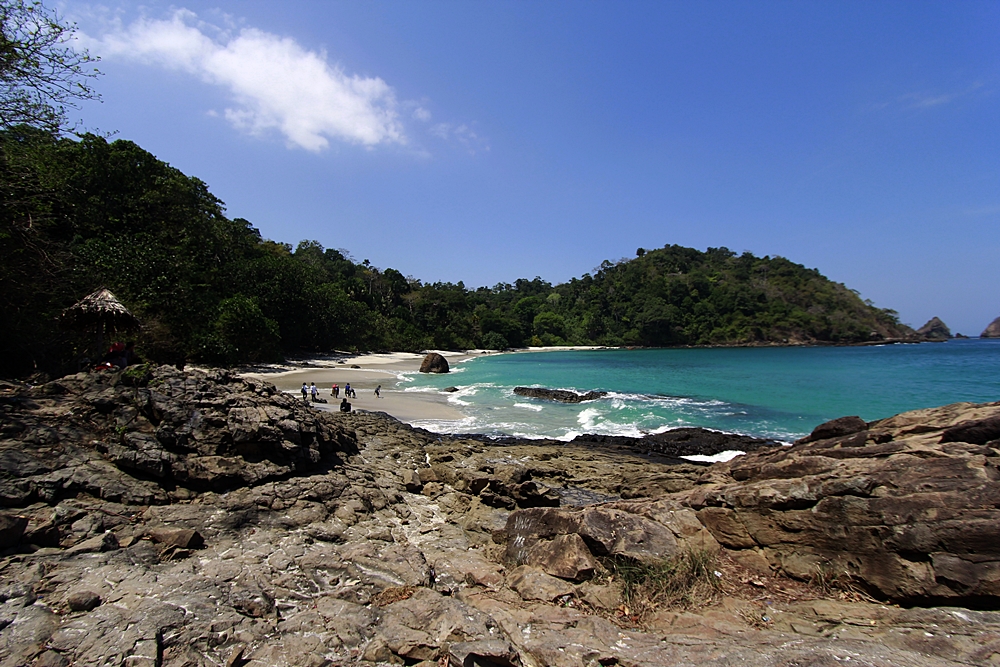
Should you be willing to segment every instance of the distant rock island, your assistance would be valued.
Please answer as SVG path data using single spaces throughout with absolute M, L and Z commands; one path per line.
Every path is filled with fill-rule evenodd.
M 979 336 L 982 338 L 1000 338 L 1000 317 L 996 317 Z
M 953 337 L 949 328 L 941 319 L 935 316 L 924 325 L 916 331 L 917 335 L 926 340 L 937 341 L 949 340 Z

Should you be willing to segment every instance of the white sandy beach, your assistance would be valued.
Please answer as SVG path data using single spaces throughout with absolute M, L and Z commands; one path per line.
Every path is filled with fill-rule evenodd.
M 357 393 L 357 399 L 350 399 L 353 410 L 383 411 L 406 423 L 422 420 L 460 421 L 464 416 L 448 403 L 446 395 L 427 393 L 403 392 L 399 386 L 402 371 L 417 372 L 425 355 L 400 352 L 396 353 L 303 359 L 284 365 L 255 369 L 243 374 L 262 379 L 273 384 L 281 390 L 298 395 L 303 382 L 316 384 L 320 391 L 320 397 L 328 400 L 327 404 L 314 404 L 319 409 L 338 410 L 340 400 L 331 397 L 331 387 L 335 382 L 340 386 L 342 399 L 344 386 L 349 383 Z M 451 365 L 469 357 L 466 353 L 440 352 Z M 377 385 L 382 386 L 380 399 L 373 396 Z
M 339 400 L 331 397 L 331 387 L 334 382 L 340 386 L 342 398 L 344 386 L 349 382 L 357 393 L 357 398 L 351 400 L 353 410 L 383 411 L 406 423 L 429 420 L 459 422 L 465 417 L 457 408 L 448 403 L 446 394 L 402 391 L 400 379 L 402 372 L 417 372 L 425 354 L 396 352 L 383 354 L 343 355 L 292 360 L 285 364 L 253 368 L 242 375 L 257 377 L 273 384 L 281 390 L 298 395 L 303 382 L 316 384 L 320 391 L 319 396 L 329 402 L 314 404 L 318 409 L 338 410 Z M 470 350 L 465 352 L 436 351 L 447 359 L 450 366 L 469 358 L 498 352 L 482 350 Z M 597 347 L 537 347 L 513 352 L 533 352 L 602 349 Z M 381 398 L 374 397 L 374 390 L 380 384 Z

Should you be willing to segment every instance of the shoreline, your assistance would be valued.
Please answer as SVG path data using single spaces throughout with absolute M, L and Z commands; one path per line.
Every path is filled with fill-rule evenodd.
M 373 412 L 384 412 L 401 421 L 411 425 L 415 422 L 455 422 L 455 432 L 461 431 L 460 423 L 468 417 L 448 401 L 448 396 L 435 392 L 407 392 L 403 390 L 406 382 L 406 375 L 418 373 L 421 362 L 428 353 L 435 352 L 443 356 L 451 366 L 480 356 L 558 351 L 582 351 L 606 349 L 617 349 L 604 346 L 551 346 L 545 347 L 521 348 L 503 352 L 488 350 L 468 350 L 463 352 L 432 350 L 420 354 L 404 352 L 358 354 L 348 353 L 294 358 L 283 364 L 270 364 L 247 367 L 239 372 L 240 376 L 254 377 L 274 384 L 279 390 L 298 396 L 303 382 L 316 384 L 319 389 L 319 397 L 328 403 L 310 403 L 316 410 L 337 411 L 340 399 L 331 397 L 331 384 L 338 383 L 342 399 L 344 386 L 349 383 L 357 393 L 357 399 L 351 399 L 352 409 Z M 382 386 L 380 399 L 373 396 L 377 385 Z

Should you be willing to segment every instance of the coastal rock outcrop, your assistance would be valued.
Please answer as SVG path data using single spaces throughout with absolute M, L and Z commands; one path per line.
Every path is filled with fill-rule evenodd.
M 591 391 L 581 394 L 573 391 L 532 387 L 514 387 L 513 393 L 520 396 L 550 400 L 566 403 L 578 403 L 586 401 L 595 400 L 607 395 L 607 392 L 599 391 Z
M 327 412 L 258 382 L 223 373 L 144 367 L 131 373 L 72 376 L 35 387 L 0 386 L 0 665 L 278 665 L 397 664 L 561 666 L 626 664 L 641 667 L 692 664 L 733 667 L 751 664 L 852 664 L 930 667 L 988 664 L 1000 659 L 1000 613 L 958 608 L 906 608 L 872 603 L 857 591 L 918 604 L 976 602 L 978 607 L 997 605 L 997 497 L 1000 404 L 961 404 L 813 433 L 832 436 L 789 447 L 768 443 L 727 464 L 696 465 L 621 441 L 492 441 L 439 435 L 409 427 L 384 414 Z M 693 563 L 705 591 L 668 602 L 634 578 L 651 571 L 661 586 L 678 572 L 678 563 Z M 678 435 L 677 447 L 696 447 L 700 434 Z
M 948 326 L 941 320 L 935 316 L 916 331 L 917 335 L 926 340 L 935 341 L 947 340 L 952 338 L 951 332 Z
M 980 335 L 981 338 L 1000 338 L 1000 316 L 990 323 Z
M 448 373 L 450 369 L 447 361 L 441 354 L 432 352 L 427 354 L 423 360 L 419 369 L 420 373 Z
M 878 596 L 900 602 L 1000 600 L 1000 448 L 1000 403 L 984 404 L 958 404 L 907 413 L 868 424 L 869 428 L 776 450 L 762 450 L 711 468 L 693 491 L 673 496 L 676 501 L 697 511 L 700 520 L 724 546 L 738 550 L 754 550 L 787 575 L 803 579 L 819 576 L 844 577 Z

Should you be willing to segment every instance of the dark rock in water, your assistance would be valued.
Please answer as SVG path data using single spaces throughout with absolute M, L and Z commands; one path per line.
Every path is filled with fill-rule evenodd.
M 567 403 L 578 403 L 598 399 L 606 395 L 608 392 L 595 391 L 591 391 L 584 394 L 580 394 L 572 391 L 531 387 L 515 387 L 513 391 L 516 395 L 557 401 Z
M 447 360 L 441 355 L 437 353 L 428 353 L 423 360 L 419 369 L 420 373 L 448 373 L 450 370 Z
M 858 416 L 846 416 L 823 423 L 813 429 L 811 434 L 797 441 L 796 444 L 811 442 L 850 435 L 866 430 L 869 424 Z
M 934 317 L 923 326 L 916 331 L 917 335 L 927 340 L 946 340 L 952 338 L 950 330 L 944 322 L 937 317 Z
M 956 333 L 954 336 L 955 339 L 968 339 L 969 337 L 961 333 Z
M 679 428 L 661 433 L 636 438 L 625 436 L 615 436 L 592 434 L 585 434 L 574 438 L 573 443 L 624 446 L 632 450 L 653 453 L 668 457 L 675 457 L 695 455 L 714 455 L 726 451 L 754 451 L 762 448 L 780 446 L 778 441 L 737 434 L 727 433 L 700 428 Z
M 981 338 L 1000 338 L 1000 316 L 990 323 L 984 331 L 980 335 Z
M 443 389 L 442 391 L 449 393 L 454 393 L 459 391 L 458 387 L 453 386 Z

